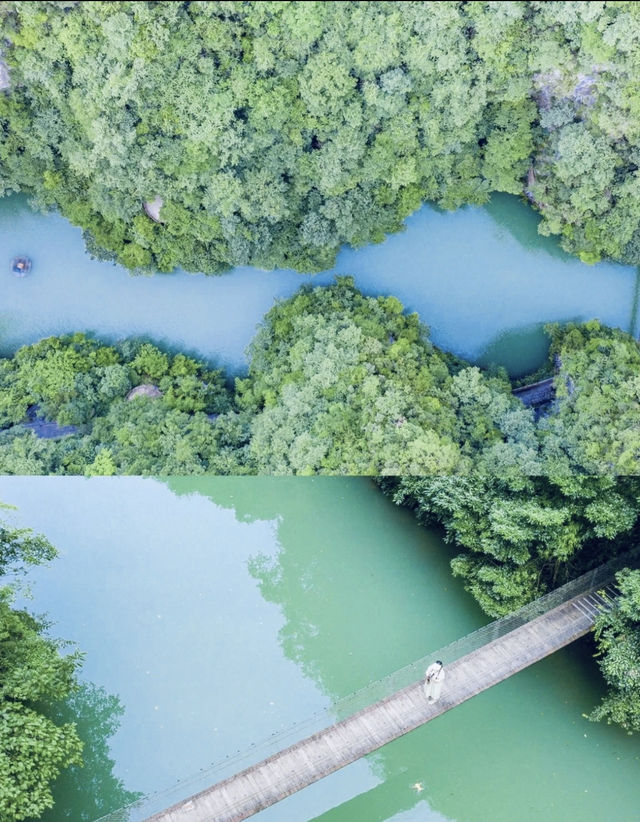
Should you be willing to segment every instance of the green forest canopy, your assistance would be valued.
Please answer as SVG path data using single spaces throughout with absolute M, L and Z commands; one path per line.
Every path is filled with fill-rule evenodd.
M 640 538 L 640 479 L 583 476 L 502 478 L 474 474 L 468 477 L 388 478 L 380 481 L 382 488 L 396 503 L 410 508 L 421 523 L 443 525 L 446 540 L 454 543 L 460 552 L 452 561 L 452 569 L 487 614 L 496 617 L 509 613 L 579 574 L 637 546 Z M 620 596 L 613 610 L 597 618 L 595 633 L 597 656 L 608 690 L 600 705 L 593 709 L 590 718 L 619 724 L 629 732 L 640 731 L 640 570 L 627 568 L 616 575 Z
M 12 608 L 13 591 L 6 575 L 19 573 L 29 566 L 50 560 L 56 553 L 48 541 L 26 529 L 15 529 L 0 521 L 0 575 L 5 577 L 0 587 L 0 819 L 4 822 L 16 822 L 40 817 L 43 811 L 54 804 L 50 785 L 64 768 L 81 763 L 82 743 L 72 722 L 55 723 L 51 717 L 59 703 L 70 695 L 76 687 L 75 672 L 81 660 L 78 653 L 60 653 L 64 644 L 48 637 L 43 623 L 25 611 Z
M 438 349 L 428 340 L 428 330 L 393 297 L 364 297 L 345 276 L 329 287 L 304 288 L 269 311 L 251 346 L 249 373 L 231 388 L 223 373 L 181 353 L 167 354 L 146 341 L 128 340 L 109 345 L 79 334 L 50 338 L 20 349 L 13 357 L 0 359 L 0 472 L 14 474 L 246 474 L 464 475 L 472 472 L 505 478 L 587 475 L 625 476 L 640 473 L 640 348 L 632 336 L 595 322 L 548 327 L 552 338 L 548 373 L 554 373 L 556 400 L 539 418 L 511 394 L 512 387 L 504 371 L 484 371 Z M 40 439 L 32 429 L 36 417 L 76 427 L 70 435 Z
M 4 2 L 0 10 L 0 47 L 10 71 L 11 89 L 0 93 L 0 195 L 23 190 L 42 208 L 57 208 L 72 222 L 83 227 L 90 250 L 132 268 L 216 272 L 242 264 L 312 271 L 330 267 L 340 246 L 380 241 L 426 200 L 445 208 L 485 203 L 493 190 L 525 195 L 542 216 L 541 233 L 559 235 L 563 247 L 590 263 L 605 257 L 640 264 L 640 95 L 636 81 L 640 68 L 640 5 L 633 2 L 305 2 Z M 142 203 L 163 199 L 157 223 L 144 214 Z

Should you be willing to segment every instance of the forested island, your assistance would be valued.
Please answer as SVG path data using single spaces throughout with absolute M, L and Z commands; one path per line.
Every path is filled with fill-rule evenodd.
M 541 214 L 540 232 L 559 236 L 563 247 L 590 263 L 604 257 L 640 264 L 639 147 L 640 119 L 636 87 L 640 11 L 634 2 L 372 2 L 333 2 L 94 2 L 88 3 L 4 2 L 0 14 L 0 36 L 8 80 L 0 96 L 0 194 L 24 191 L 39 208 L 56 209 L 84 229 L 88 250 L 133 269 L 217 272 L 243 264 L 315 271 L 330 267 L 340 246 L 380 241 L 426 200 L 447 209 L 486 202 L 493 191 L 520 194 Z
M 431 475 L 479 473 L 503 477 L 635 474 L 640 470 L 640 349 L 632 336 L 596 322 L 549 327 L 551 348 L 545 376 L 553 375 L 555 399 L 540 416 L 511 394 L 513 386 L 502 369 L 483 370 L 434 347 L 416 314 L 408 314 L 394 297 L 364 297 L 346 276 L 327 288 L 305 288 L 269 311 L 251 346 L 248 374 L 231 385 L 223 372 L 184 354 L 164 352 L 150 343 L 131 339 L 108 345 L 81 333 L 48 339 L 20 349 L 13 357 L 0 359 L 0 471 L 6 474 L 256 474 Z M 58 425 L 40 430 L 44 421 Z

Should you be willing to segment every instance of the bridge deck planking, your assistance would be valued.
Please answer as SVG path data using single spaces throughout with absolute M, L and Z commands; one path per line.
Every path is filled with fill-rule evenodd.
M 234 776 L 149 818 L 148 822 L 239 822 L 422 725 L 579 638 L 590 630 L 598 613 L 610 606 L 610 601 L 592 591 L 572 599 L 447 665 L 443 695 L 437 703 L 429 703 L 424 695 L 423 682 L 418 682 L 301 741 Z

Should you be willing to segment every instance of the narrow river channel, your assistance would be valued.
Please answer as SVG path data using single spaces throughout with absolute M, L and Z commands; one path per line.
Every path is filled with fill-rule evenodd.
M 419 527 L 410 513 L 395 506 L 366 478 L 176 478 L 0 478 L 0 500 L 18 506 L 9 519 L 46 534 L 60 554 L 49 566 L 30 572 L 33 597 L 26 606 L 52 620 L 51 634 L 74 641 L 84 653 L 81 732 L 91 742 L 88 768 L 59 792 L 57 809 L 43 817 L 48 822 L 90 822 L 117 809 L 134 792 L 164 792 L 127 816 L 114 815 L 109 822 L 137 822 L 148 813 L 178 800 L 251 761 L 244 756 L 215 771 L 210 767 L 239 751 L 259 759 L 282 740 L 271 736 L 295 725 L 293 736 L 303 734 L 310 716 L 321 722 L 338 699 L 469 632 L 488 621 L 450 573 L 451 547 L 444 544 L 438 531 Z M 526 670 L 368 757 L 255 817 L 266 822 L 379 822 L 582 822 L 585 818 L 638 822 L 640 739 L 583 718 L 602 694 L 599 677 L 585 640 Z M 115 696 L 124 712 L 118 718 Z
M 537 216 L 514 196 L 495 195 L 488 206 L 443 213 L 426 205 L 406 221 L 406 230 L 377 245 L 342 251 L 333 270 L 312 276 L 282 270 L 271 273 L 243 267 L 217 278 L 181 273 L 132 278 L 124 268 L 88 258 L 80 231 L 58 215 L 39 215 L 30 210 L 24 197 L 14 196 L 0 200 L 0 353 L 9 354 L 21 345 L 49 335 L 87 330 L 107 339 L 138 336 L 197 354 L 238 374 L 246 367 L 245 351 L 258 324 L 277 298 L 287 298 L 305 282 L 327 284 L 338 274 L 354 274 L 358 286 L 368 294 L 394 294 L 429 326 L 435 344 L 480 364 L 501 363 L 514 375 L 529 373 L 543 363 L 547 348 L 542 326 L 551 321 L 585 320 L 595 317 L 609 324 L 637 333 L 637 306 L 636 269 L 606 262 L 591 267 L 562 252 L 555 240 L 537 235 Z M 23 279 L 10 274 L 10 259 L 21 253 L 33 258 L 33 272 Z

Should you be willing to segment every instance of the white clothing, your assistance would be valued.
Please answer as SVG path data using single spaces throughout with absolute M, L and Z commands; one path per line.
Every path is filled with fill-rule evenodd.
M 432 663 L 425 672 L 425 682 L 424 686 L 425 694 L 429 702 L 436 702 L 440 697 L 445 676 L 444 668 L 436 663 Z

